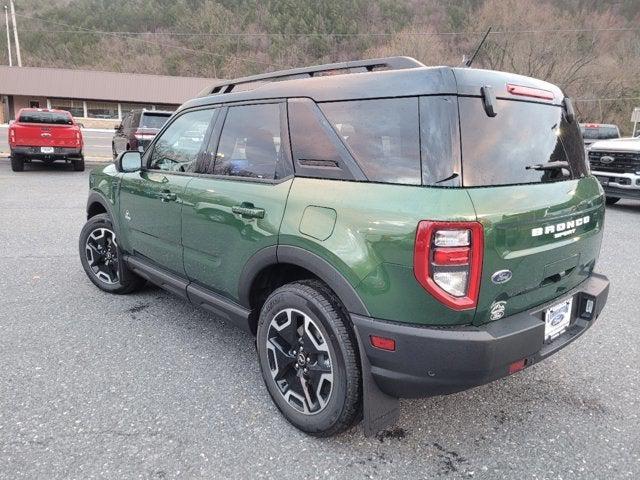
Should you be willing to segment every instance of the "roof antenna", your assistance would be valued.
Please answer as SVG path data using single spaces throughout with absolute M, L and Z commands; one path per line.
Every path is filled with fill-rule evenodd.
M 492 27 L 490 26 L 482 39 L 475 50 L 472 56 L 468 59 L 466 59 L 466 56 L 463 56 L 463 62 L 461 66 L 468 68 L 471 67 L 471 66 L 477 55 L 491 31 Z

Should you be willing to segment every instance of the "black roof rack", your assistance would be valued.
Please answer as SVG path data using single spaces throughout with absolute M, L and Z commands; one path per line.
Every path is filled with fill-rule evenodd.
M 424 67 L 425 65 L 410 57 L 397 56 L 391 57 L 354 61 L 350 61 L 284 70 L 223 81 L 217 83 L 204 89 L 198 96 L 202 97 L 215 94 L 223 94 L 237 91 L 250 90 L 268 82 L 316 77 L 337 74 L 369 72 L 377 70 L 398 70 Z

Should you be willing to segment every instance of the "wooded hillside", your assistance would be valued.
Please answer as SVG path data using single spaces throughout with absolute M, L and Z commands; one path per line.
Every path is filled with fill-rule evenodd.
M 488 26 L 494 27 L 474 66 L 510 71 L 542 78 L 558 84 L 574 97 L 582 120 L 616 122 L 628 134 L 632 107 L 640 105 L 640 3 L 636 0 L 610 1 L 453 0 L 447 2 L 432 0 L 51 0 L 16 0 L 23 64 L 33 66 L 51 66 L 191 76 L 230 77 L 310 64 L 387 55 L 410 55 L 429 65 L 459 65 L 464 55 L 470 55 Z M 0 37 L 0 62 L 8 64 L 5 32 Z

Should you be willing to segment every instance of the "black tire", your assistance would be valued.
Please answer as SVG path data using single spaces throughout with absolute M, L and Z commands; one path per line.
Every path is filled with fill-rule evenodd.
M 17 172 L 22 172 L 24 169 L 24 158 L 18 156 L 12 155 L 11 158 L 11 165 L 12 171 Z
M 322 437 L 332 436 L 347 429 L 359 418 L 362 406 L 361 395 L 361 376 L 357 343 L 347 312 L 335 294 L 322 282 L 315 280 L 304 280 L 279 287 L 269 296 L 261 309 L 257 332 L 257 349 L 262 375 L 266 386 L 275 404 L 289 422 L 299 429 L 313 436 Z M 304 337 L 307 332 L 307 323 L 315 339 L 314 344 L 322 346 L 325 351 L 313 353 L 314 347 L 308 347 L 309 342 L 297 339 L 298 335 Z M 297 399 L 292 397 L 293 386 L 304 391 L 306 398 L 296 393 Z M 284 318 L 284 323 L 295 327 L 292 331 L 280 326 L 278 318 Z M 290 344 L 284 339 L 289 331 L 294 333 Z M 279 383 L 274 379 L 282 372 L 286 372 L 279 381 L 284 383 Z M 320 375 L 329 370 L 330 381 Z M 304 325 L 301 335 L 294 325 Z M 301 355 L 304 368 L 297 362 Z M 302 315 L 302 323 L 294 316 Z M 287 308 L 294 312 L 288 317 Z M 297 343 L 299 349 L 290 346 Z M 278 368 L 280 363 L 287 367 Z M 274 365 L 278 373 L 273 373 Z
M 72 164 L 74 172 L 75 171 L 84 171 L 85 169 L 85 164 L 84 157 L 81 158 L 76 160 L 72 160 Z
M 130 271 L 122 259 L 122 253 L 117 245 L 117 241 L 105 242 L 102 252 L 104 257 L 110 250 L 109 261 L 109 275 L 101 271 L 102 277 L 96 273 L 96 267 L 99 271 L 99 266 L 92 267 L 89 260 L 87 250 L 91 250 L 88 246 L 88 242 L 89 238 L 94 232 L 98 235 L 101 230 L 105 230 L 111 233 L 113 241 L 115 239 L 115 235 L 112 223 L 108 214 L 99 214 L 91 218 L 86 222 L 81 231 L 79 241 L 79 249 L 80 259 L 85 272 L 91 281 L 99 288 L 104 291 L 116 294 L 126 294 L 131 293 L 139 289 L 145 284 L 145 280 Z M 97 255 L 101 254 L 94 249 L 90 256 Z M 111 281 L 107 281 L 104 276 L 108 277 L 111 273 Z M 102 266 L 105 262 L 98 262 Z M 113 252 L 116 256 L 114 261 Z M 103 232 L 109 237 L 108 233 Z
M 606 205 L 612 205 L 616 203 L 620 200 L 620 197 L 616 197 L 606 196 Z

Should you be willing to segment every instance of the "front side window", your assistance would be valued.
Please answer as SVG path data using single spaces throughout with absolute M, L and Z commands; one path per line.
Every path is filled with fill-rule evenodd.
M 209 109 L 189 112 L 178 117 L 160 136 L 154 144 L 150 159 L 149 168 L 158 170 L 184 172 L 193 171 L 208 129 L 214 114 L 215 109 Z
M 282 152 L 281 145 L 280 104 L 259 104 L 230 107 L 227 114 L 222 131 L 216 156 L 213 173 L 217 175 L 237 176 L 264 179 L 274 179 L 277 164 Z
M 414 98 L 404 98 L 334 102 L 320 104 L 320 108 L 352 152 L 356 160 L 369 180 L 381 182 L 419 185 L 421 181 L 418 99 Z

